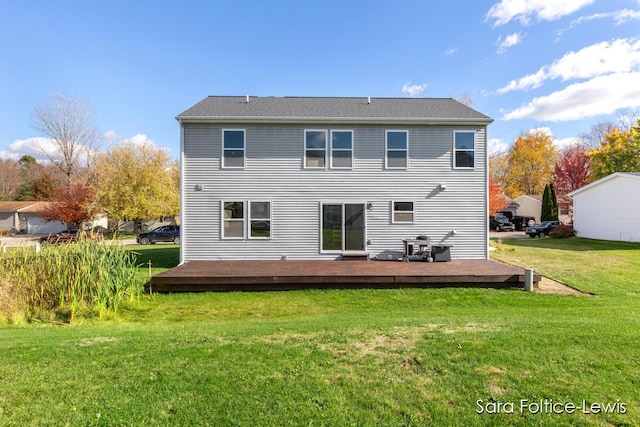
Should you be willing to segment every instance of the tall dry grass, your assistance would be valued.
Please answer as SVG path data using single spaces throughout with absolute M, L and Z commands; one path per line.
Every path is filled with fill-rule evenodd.
M 137 273 L 134 256 L 120 245 L 109 245 L 88 239 L 80 239 L 77 243 L 42 247 L 38 254 L 33 247 L 18 247 L 6 253 L 0 252 L 0 317 L 10 322 L 22 319 L 46 318 L 71 322 L 80 317 L 103 317 L 117 313 L 122 302 L 136 300 L 142 294 L 144 283 Z

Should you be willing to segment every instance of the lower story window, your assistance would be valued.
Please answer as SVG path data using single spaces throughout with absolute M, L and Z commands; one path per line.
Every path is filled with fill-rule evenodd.
M 393 210 L 392 223 L 413 223 L 415 214 L 414 209 L 414 202 L 393 202 Z
M 253 202 L 249 202 L 250 224 L 250 238 L 271 238 L 271 203 L 269 202 L 251 201 Z
M 223 202 L 223 238 L 244 238 L 244 202 L 240 201 L 232 201 L 228 202 Z

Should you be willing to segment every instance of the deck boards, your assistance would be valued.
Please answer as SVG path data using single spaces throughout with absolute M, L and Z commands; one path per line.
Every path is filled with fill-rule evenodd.
M 456 287 L 524 287 L 524 270 L 487 260 L 457 260 L 439 263 L 384 261 L 353 261 L 265 260 L 218 260 L 216 261 L 192 261 L 153 276 L 150 281 L 151 289 L 155 292 L 242 291 L 263 291 L 305 289 L 356 288 Z M 534 284 L 536 288 L 541 275 L 534 274 Z

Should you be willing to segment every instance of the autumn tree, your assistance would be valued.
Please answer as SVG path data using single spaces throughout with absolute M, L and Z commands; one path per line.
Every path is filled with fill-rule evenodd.
M 605 141 L 603 141 L 599 147 L 591 149 L 588 153 L 591 163 L 593 179 L 596 180 L 615 172 L 640 172 L 640 120 L 638 120 L 635 126 L 631 126 L 628 131 L 619 131 L 615 129 L 609 134 L 605 135 Z
M 88 102 L 63 94 L 56 94 L 43 104 L 35 107 L 32 119 L 32 127 L 43 135 L 51 140 L 55 149 L 51 152 L 43 148 L 43 152 L 51 162 L 59 168 L 65 176 L 67 188 L 71 186 L 72 178 L 80 176 L 82 167 L 93 153 L 96 147 L 98 139 L 98 132 L 93 122 L 93 108 Z
M 33 200 L 42 201 L 55 200 L 56 198 L 57 191 L 61 184 L 52 174 L 43 171 L 43 172 L 38 178 L 31 182 L 31 186 L 33 194 Z
M 498 180 L 491 174 L 489 176 L 489 214 L 495 214 L 499 210 L 504 208 L 509 204 L 507 197 L 503 194 L 501 186 Z
M 557 151 L 553 145 L 553 139 L 550 134 L 540 131 L 522 133 L 516 140 L 507 155 L 506 160 L 507 165 L 504 176 L 505 194 L 512 199 L 524 194 L 541 194 L 545 186 L 552 178 Z
M 179 185 L 176 178 L 177 162 L 168 155 L 166 149 L 157 147 L 148 140 L 141 144 L 136 144 L 121 142 L 112 145 L 107 152 L 98 155 L 96 159 L 97 182 L 95 188 L 97 210 L 108 215 L 110 219 L 123 220 L 133 220 L 139 223 L 141 220 L 161 216 L 174 216 L 178 214 L 179 208 Z
M 93 193 L 91 189 L 88 185 L 81 183 L 77 183 L 69 187 L 63 186 L 58 188 L 55 194 L 55 201 L 51 202 L 46 210 L 43 212 L 42 216 L 46 221 L 56 220 L 71 224 L 79 225 L 90 220 L 92 216 L 91 210 L 93 199 Z
M 0 158 L 0 200 L 14 200 L 20 187 L 21 181 L 20 167 L 18 161 L 8 158 L 9 159 Z
M 559 195 L 564 195 L 584 186 L 590 182 L 591 170 L 591 166 L 589 158 L 585 149 L 579 143 L 564 150 L 560 155 L 554 167 L 553 180 L 554 185 Z

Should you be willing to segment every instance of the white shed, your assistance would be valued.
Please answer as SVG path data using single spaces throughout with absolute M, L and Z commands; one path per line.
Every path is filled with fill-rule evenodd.
M 568 194 L 574 199 L 574 228 L 580 237 L 605 240 L 640 242 L 640 173 L 628 173 L 616 172 Z

